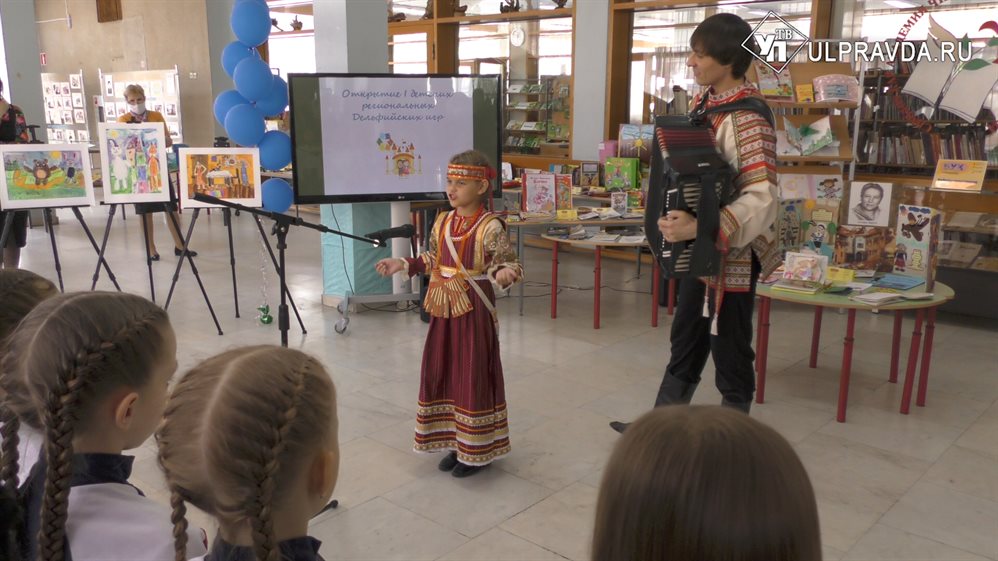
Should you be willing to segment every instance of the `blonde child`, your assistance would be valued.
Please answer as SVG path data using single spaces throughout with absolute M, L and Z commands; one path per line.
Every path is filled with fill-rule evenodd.
M 25 389 L 44 429 L 44 452 L 21 488 L 21 504 L 25 519 L 21 533 L 22 559 L 52 561 L 123 561 L 160 560 L 172 557 L 173 547 L 169 513 L 128 482 L 133 459 L 120 453 L 139 446 L 152 434 L 162 416 L 169 382 L 176 369 L 176 338 L 165 311 L 148 300 L 130 294 L 93 292 L 59 295 L 42 302 L 28 314 L 8 341 L 2 367 L 4 375 Z M 5 437 L 2 467 L 4 475 L 17 470 L 18 454 L 11 454 Z M 204 553 L 203 532 L 193 532 L 188 552 L 191 557 Z
M 19 385 L 0 368 L 0 431 L 4 445 L 12 447 L 10 454 L 15 454 L 22 459 L 17 470 L 0 473 L 0 484 L 14 491 L 27 476 L 38 457 L 43 439 L 41 421 L 31 408 L 25 387 Z M 0 309 L 0 365 L 4 354 L 4 343 L 17 326 L 31 310 L 41 302 L 59 293 L 52 282 L 30 271 L 17 269 L 0 269 L 0 302 L 5 303 Z M 0 457 L 8 456 L 8 452 L 5 447 Z
M 419 452 L 450 452 L 439 464 L 441 471 L 451 471 L 455 477 L 468 477 L 509 452 L 507 413 L 496 323 L 494 283 L 504 290 L 522 277 L 522 269 L 507 236 L 505 226 L 498 216 L 485 210 L 484 203 L 491 192 L 491 183 L 496 174 L 485 155 L 473 150 L 454 155 L 448 167 L 447 197 L 454 210 L 438 216 L 429 239 L 429 251 L 414 259 L 383 259 L 374 266 L 383 277 L 404 271 L 408 275 L 429 274 L 431 279 L 423 306 L 432 317 L 423 354 L 414 449 Z
M 729 407 L 658 407 L 631 424 L 617 444 L 604 471 L 596 512 L 591 558 L 595 561 L 617 560 L 648 561 L 663 559 L 671 561 L 821 561 L 822 555 L 816 498 L 806 471 L 790 444 L 771 428 Z
M 176 539 L 175 561 L 186 560 L 186 501 L 218 518 L 219 532 L 205 561 L 312 561 L 318 558 L 319 542 L 307 535 L 309 519 L 326 505 L 338 476 L 339 457 L 335 389 L 326 371 L 317 360 L 299 351 L 269 345 L 235 349 L 205 360 L 186 375 L 174 388 L 157 435 L 160 463 L 170 488 Z

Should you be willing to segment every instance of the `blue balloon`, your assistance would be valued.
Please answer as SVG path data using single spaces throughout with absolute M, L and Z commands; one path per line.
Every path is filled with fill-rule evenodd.
M 274 77 L 267 63 L 260 59 L 254 58 L 245 58 L 237 65 L 233 74 L 236 90 L 245 98 L 253 102 L 261 100 L 270 94 L 273 87 Z
M 259 46 L 266 41 L 270 33 L 271 21 L 269 9 L 265 3 L 250 1 L 244 1 L 236 4 L 233 8 L 230 19 L 230 25 L 233 32 L 239 41 L 248 46 L 253 47 Z
M 260 161 L 263 168 L 269 170 L 278 170 L 283 168 L 292 162 L 292 150 L 291 139 L 286 133 L 278 131 L 268 131 L 258 145 L 260 152 Z
M 268 95 L 254 104 L 266 117 L 280 115 L 288 105 L 289 100 L 287 82 L 279 76 L 274 76 L 272 89 Z
M 230 77 L 233 76 L 235 68 L 243 59 L 251 57 L 259 59 L 259 55 L 254 48 L 248 46 L 238 41 L 234 41 L 225 46 L 222 52 L 221 59 L 223 68 Z
M 238 105 L 248 104 L 251 103 L 247 100 L 235 90 L 226 90 L 217 96 L 213 108 L 214 115 L 218 122 L 224 126 L 227 113 L 234 107 Z
M 256 146 L 262 139 L 265 133 L 264 117 L 256 108 L 249 104 L 244 104 L 236 106 L 229 110 L 225 117 L 224 127 L 230 139 L 240 145 L 245 146 Z
M 282 213 L 289 209 L 293 202 L 294 196 L 292 188 L 285 180 L 278 178 L 272 178 L 263 182 L 261 187 L 263 208 L 269 211 L 274 212 Z

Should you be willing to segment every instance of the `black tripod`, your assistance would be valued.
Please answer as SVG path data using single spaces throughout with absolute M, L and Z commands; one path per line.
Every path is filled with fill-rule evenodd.
M 289 295 L 286 278 L 285 250 L 287 249 L 287 235 L 291 226 L 298 226 L 310 228 L 321 232 L 333 234 L 359 241 L 370 243 L 377 246 L 378 242 L 372 239 L 333 230 L 322 225 L 306 222 L 300 218 L 266 210 L 256 209 L 233 203 L 196 192 L 194 199 L 201 202 L 217 205 L 251 213 L 257 216 L 270 219 L 274 221 L 272 232 L 277 238 L 277 269 L 280 285 L 280 303 L 278 309 L 278 324 L 281 335 L 281 346 L 288 347 L 288 332 L 290 328 L 288 301 Z
M 185 258 L 189 263 L 193 274 L 196 280 L 213 321 L 220 336 L 224 334 L 206 291 L 198 270 L 193 258 L 189 252 L 189 243 L 193 233 L 195 225 L 201 209 L 195 207 L 191 221 L 188 227 L 187 235 L 183 239 L 183 246 L 181 255 L 176 267 L 169 292 L 164 306 L 164 310 L 168 310 Z M 180 232 L 180 225 L 175 215 L 168 212 L 167 216 L 172 222 L 177 231 Z
M 103 248 L 99 248 L 95 239 L 85 221 L 78 207 L 70 207 L 95 251 L 98 255 L 97 271 L 94 276 L 93 291 L 101 266 L 105 269 L 116 289 L 120 292 L 121 288 L 118 283 L 103 254 Z M 53 208 L 42 208 L 44 227 L 48 232 L 51 244 L 56 272 L 60 291 L 64 292 L 62 269 L 54 232 L 52 214 Z M 5 213 L 6 217 L 3 230 L 0 234 L 0 248 L 5 247 L 12 227 L 15 209 L 6 211 L 0 211 Z

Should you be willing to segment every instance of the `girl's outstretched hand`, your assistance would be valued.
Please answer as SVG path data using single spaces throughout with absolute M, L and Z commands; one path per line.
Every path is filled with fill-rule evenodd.
M 403 270 L 404 268 L 401 259 L 390 258 L 379 260 L 375 265 L 376 272 L 385 277 L 391 276 Z
M 504 288 L 513 284 L 518 278 L 516 271 L 511 268 L 505 267 L 497 270 L 495 277 L 498 284 Z

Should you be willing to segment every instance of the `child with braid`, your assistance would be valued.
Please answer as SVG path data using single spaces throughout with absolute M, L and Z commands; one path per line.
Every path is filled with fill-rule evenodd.
M 16 471 L 13 464 L 6 466 L 0 476 L 0 559 L 14 559 L 17 554 L 17 538 L 22 516 L 16 498 L 18 483 L 25 478 L 39 455 L 43 436 L 38 418 L 23 408 L 25 393 L 22 388 L 10 384 L 8 379 L 0 369 L 0 436 L 5 446 L 11 447 L 11 453 L 25 459 Z M 0 269 L 0 322 L 0 363 L 2 363 L 4 341 L 28 313 L 40 302 L 57 294 L 58 290 L 52 282 L 32 272 L 21 269 Z M 6 455 L 6 450 L 0 453 L 0 458 Z
M 186 561 L 186 502 L 216 517 L 220 531 L 204 561 L 316 561 L 320 543 L 307 535 L 309 520 L 327 504 L 337 479 L 339 463 L 335 388 L 328 374 L 316 359 L 299 351 L 273 346 L 257 346 L 230 350 L 201 362 L 174 387 L 157 436 L 160 463 L 170 489 L 175 529 L 175 561 Z
M 146 299 L 128 294 L 93 292 L 59 295 L 42 302 L 29 313 L 8 340 L 2 366 L 4 377 L 12 380 L 15 387 L 24 387 L 45 432 L 43 453 L 19 491 L 25 521 L 20 536 L 22 560 L 122 561 L 165 560 L 174 557 L 169 513 L 128 482 L 133 458 L 120 452 L 140 446 L 154 431 L 165 407 L 167 386 L 176 368 L 176 338 L 165 311 Z M 5 436 L 1 471 L 6 478 L 17 471 L 18 455 Z M 205 552 L 201 531 L 192 533 L 187 554 L 193 557 Z
M 470 150 L 451 157 L 448 169 L 446 193 L 453 211 L 438 216 L 429 239 L 429 250 L 414 259 L 383 259 L 374 266 L 381 275 L 388 276 L 404 271 L 407 275 L 430 274 L 430 281 L 423 305 L 431 319 L 423 355 L 414 448 L 418 452 L 449 452 L 439 463 L 439 469 L 460 478 L 471 476 L 510 451 L 506 403 L 500 354 L 493 285 L 505 289 L 522 278 L 523 271 L 507 236 L 505 223 L 484 207 L 496 175 L 486 156 L 478 151 Z
M 43 437 L 40 419 L 31 409 L 25 388 L 18 386 L 0 369 L 0 431 L 11 445 L 16 447 L 21 462 L 12 486 L 15 490 L 18 482 L 24 480 L 37 459 Z M 0 364 L 2 364 L 4 342 L 28 313 L 42 301 L 58 294 L 58 290 L 52 282 L 30 271 L 21 269 L 0 269 L 0 313 Z M 17 420 L 12 424 L 8 424 L 8 417 L 16 416 Z M 2 477 L 0 484 L 7 484 L 7 479 Z

